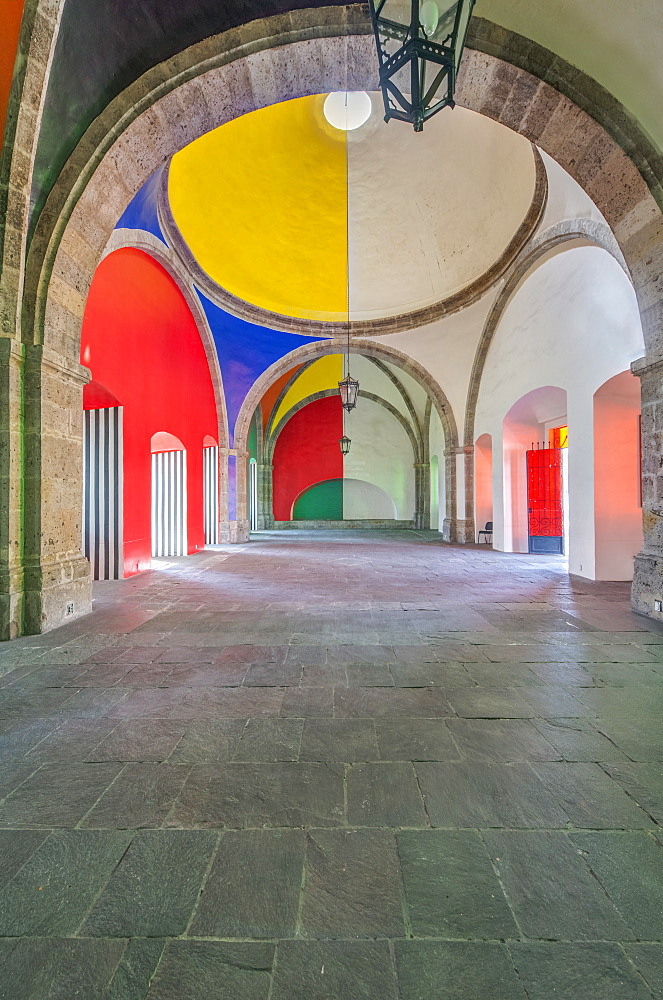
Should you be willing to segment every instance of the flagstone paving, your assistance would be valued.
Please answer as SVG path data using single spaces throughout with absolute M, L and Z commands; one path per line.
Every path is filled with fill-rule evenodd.
M 663 1000 L 663 628 L 629 612 L 628 585 L 569 579 L 561 558 L 498 554 L 487 548 L 445 546 L 433 532 L 261 532 L 248 543 L 167 562 L 133 579 L 97 585 L 94 613 L 48 634 L 0 646 L 0 1000 L 468 1000 Z

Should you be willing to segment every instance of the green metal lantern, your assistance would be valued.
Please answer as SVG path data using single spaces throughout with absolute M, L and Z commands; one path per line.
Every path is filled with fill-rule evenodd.
M 347 455 L 349 452 L 351 443 L 351 439 L 345 435 L 339 439 L 339 444 L 342 455 Z
M 455 85 L 470 18 L 475 0 L 462 0 L 450 5 L 446 0 L 369 0 L 371 14 L 378 52 L 380 85 L 383 93 L 386 122 L 392 118 L 411 123 L 416 131 L 421 131 L 425 122 L 444 107 L 453 107 Z

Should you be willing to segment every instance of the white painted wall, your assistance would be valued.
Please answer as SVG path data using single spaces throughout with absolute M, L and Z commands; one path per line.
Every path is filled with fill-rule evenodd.
M 381 488 L 394 502 L 397 519 L 407 520 L 413 518 L 415 497 L 414 484 L 413 451 L 409 436 L 399 421 L 381 405 L 365 398 L 360 398 L 356 409 L 344 415 L 344 432 L 352 441 L 350 451 L 344 460 L 344 477 L 365 481 Z M 382 517 L 382 513 L 369 516 Z
M 623 371 L 645 352 L 634 290 L 618 263 L 605 251 L 592 247 L 578 247 L 541 259 L 520 286 L 503 315 L 489 350 L 478 401 L 475 437 L 488 432 L 493 438 L 493 498 L 495 527 L 494 546 L 507 551 L 523 551 L 518 516 L 511 518 L 514 485 L 511 467 L 514 446 L 512 436 L 504 442 L 503 420 L 513 405 L 527 393 L 542 386 L 556 386 L 566 392 L 569 433 L 569 572 L 594 579 L 596 572 L 596 544 L 594 520 L 594 393 L 604 382 Z M 496 460 L 504 444 L 510 457 L 507 463 Z M 505 500 L 509 524 L 504 528 Z M 555 414 L 545 413 L 543 422 Z

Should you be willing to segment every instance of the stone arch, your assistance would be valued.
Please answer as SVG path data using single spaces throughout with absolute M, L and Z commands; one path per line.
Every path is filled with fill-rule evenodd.
M 338 389 L 325 389 L 315 393 L 311 394 L 298 402 L 287 411 L 270 433 L 267 443 L 266 457 L 268 461 L 272 460 L 275 446 L 279 436 L 287 423 L 295 414 L 316 400 L 338 395 Z M 398 421 L 408 435 L 412 447 L 414 463 L 421 462 L 420 445 L 414 429 L 400 411 L 387 400 L 378 395 L 360 388 L 357 395 L 361 398 L 366 398 L 380 405 Z
M 206 355 L 215 396 L 218 418 L 218 445 L 222 448 L 227 448 L 229 440 L 227 412 L 221 371 L 217 354 L 208 320 L 194 287 L 175 253 L 151 233 L 141 230 L 120 230 L 114 230 L 102 255 L 102 259 L 117 250 L 127 248 L 139 249 L 157 261 L 174 281 L 182 294 L 194 318 Z
M 444 432 L 447 450 L 445 470 L 447 504 L 444 534 L 445 539 L 455 541 L 459 538 L 456 514 L 456 474 L 455 453 L 458 448 L 458 430 L 453 410 L 443 390 L 427 371 L 411 358 L 403 353 L 374 340 L 361 340 L 355 337 L 350 344 L 350 352 L 381 361 L 388 361 L 407 372 L 422 386 L 439 416 Z M 285 356 L 268 368 L 254 384 L 244 400 L 235 424 L 235 446 L 238 456 L 245 456 L 248 452 L 248 437 L 253 415 L 264 394 L 275 381 L 298 364 L 315 360 L 327 354 L 344 353 L 347 348 L 346 340 L 337 338 L 306 344 Z M 244 507 L 247 495 L 244 462 L 237 462 L 237 474 L 238 520 L 246 521 Z M 421 470 L 422 466 L 420 461 L 415 467 Z
M 579 246 L 594 246 L 606 251 L 619 263 L 630 281 L 630 274 L 617 240 L 608 226 L 590 219 L 578 219 L 560 222 L 540 233 L 526 245 L 514 261 L 485 321 L 475 354 L 469 384 L 465 411 L 464 442 L 468 453 L 473 446 L 475 435 L 475 419 L 481 381 L 490 346 L 504 314 L 513 297 L 536 263 L 555 251 L 564 251 Z M 466 518 L 474 521 L 475 470 L 474 462 L 468 461 L 466 465 Z
M 28 386 L 30 407 L 25 434 L 26 464 L 21 469 L 28 499 L 23 527 L 25 571 L 9 587 L 29 608 L 26 631 L 39 631 L 59 623 L 73 585 L 89 608 L 89 590 L 74 521 L 66 538 L 47 502 L 43 479 L 63 477 L 56 457 L 63 434 L 75 442 L 81 430 L 75 416 L 86 375 L 77 360 L 83 311 L 92 276 L 119 216 L 143 182 L 177 150 L 216 126 L 259 107 L 307 94 L 342 89 L 377 89 L 376 62 L 365 8 L 357 4 L 316 10 L 305 9 L 254 22 L 194 45 L 169 61 L 150 70 L 109 104 L 89 127 L 59 177 L 38 220 L 25 267 L 25 283 L 10 281 L 10 308 L 20 324 L 20 339 L 29 350 L 20 376 Z M 660 185 L 654 161 L 640 155 L 647 138 L 634 126 L 637 142 L 588 98 L 579 106 L 571 97 L 582 89 L 583 75 L 549 53 L 548 69 L 525 58 L 514 34 L 500 30 L 500 44 L 474 26 L 459 77 L 456 102 L 506 125 L 540 146 L 579 182 L 610 224 L 629 270 L 638 297 L 647 354 L 637 373 L 651 384 L 644 459 L 654 466 L 657 453 L 655 408 L 657 373 L 663 364 L 662 217 L 657 201 Z M 645 574 L 651 578 L 663 556 L 663 519 L 654 511 L 655 497 L 645 496 Z M 57 34 L 58 0 L 35 1 L 35 10 L 46 10 L 53 39 Z M 18 159 L 9 176 L 10 195 L 25 189 Z M 24 152 L 34 148 L 39 120 L 25 123 Z M 559 70 L 561 90 L 546 82 L 552 62 Z M 66 470 L 72 489 L 81 469 Z M 511 41 L 519 59 L 509 63 Z M 15 258 L 21 259 L 20 245 L 13 239 Z M 44 598 L 45 580 L 49 581 L 50 597 Z M 20 231 L 25 232 L 27 218 L 23 213 Z
M 556 249 L 569 249 L 574 246 L 591 245 L 603 249 L 614 257 L 631 280 L 627 266 L 616 239 L 608 227 L 589 219 L 581 219 L 568 222 L 561 222 L 539 234 L 529 242 L 514 262 L 498 295 L 486 319 L 476 351 L 469 383 L 465 417 L 464 442 L 469 446 L 474 442 L 474 423 L 481 378 L 491 342 L 501 319 L 513 295 L 537 261 Z

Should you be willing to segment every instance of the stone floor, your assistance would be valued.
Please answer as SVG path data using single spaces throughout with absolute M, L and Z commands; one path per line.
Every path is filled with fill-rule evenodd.
M 662 768 L 663 633 L 628 610 L 628 586 L 570 581 L 559 558 L 517 556 L 442 545 L 438 536 L 415 532 L 258 534 L 251 543 L 171 562 L 131 580 L 97 585 L 95 613 L 47 635 L 0 647 L 0 999 L 7 1000 L 623 1000 L 663 998 Z

